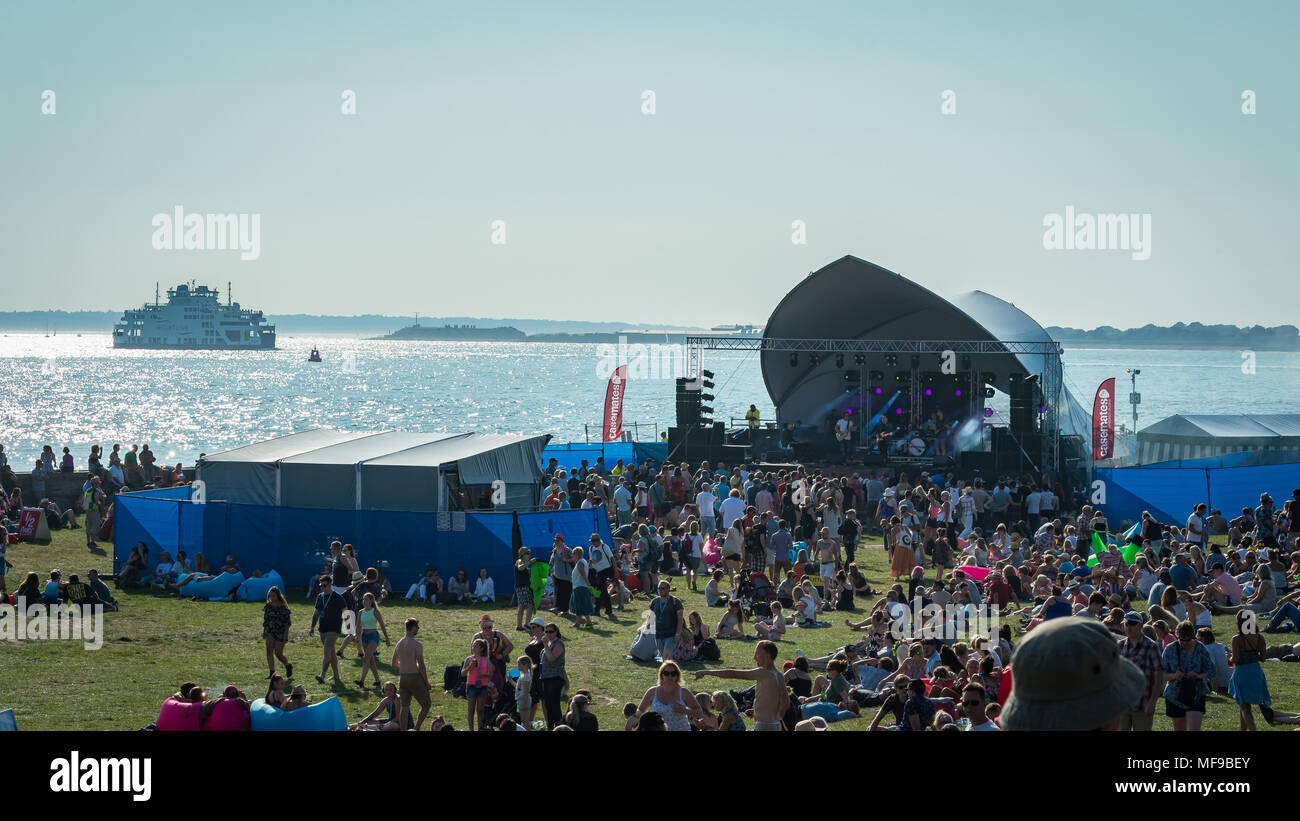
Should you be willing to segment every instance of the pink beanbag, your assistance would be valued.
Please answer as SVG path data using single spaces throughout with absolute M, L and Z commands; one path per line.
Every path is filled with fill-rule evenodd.
M 236 700 L 230 699 L 221 699 L 214 706 L 212 711 L 202 729 L 206 731 L 250 731 L 250 714 L 248 709 Z
M 991 568 L 975 566 L 964 566 L 957 568 L 963 571 L 968 578 L 978 582 L 985 580 L 991 572 Z
M 190 703 L 178 701 L 173 697 L 169 697 L 162 703 L 156 725 L 158 731 L 200 731 L 199 718 L 200 703 Z

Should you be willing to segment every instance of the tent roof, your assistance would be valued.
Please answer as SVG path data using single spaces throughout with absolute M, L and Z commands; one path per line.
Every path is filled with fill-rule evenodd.
M 286 465 L 354 465 L 448 438 L 452 434 L 442 433 L 372 432 L 351 440 L 323 447 L 281 460 Z
M 315 450 L 370 435 L 370 432 L 354 431 L 341 431 L 324 428 L 316 428 L 274 438 L 215 454 L 205 454 L 203 462 L 271 463 Z
M 537 439 L 545 439 L 545 435 L 493 434 L 472 432 L 453 435 L 366 460 L 366 466 L 395 466 L 430 467 L 449 463 L 491 450 Z
M 1139 436 L 1167 436 L 1193 438 L 1263 438 L 1300 437 L 1300 414 L 1250 415 L 1186 415 L 1176 414 L 1153 424 L 1139 432 Z

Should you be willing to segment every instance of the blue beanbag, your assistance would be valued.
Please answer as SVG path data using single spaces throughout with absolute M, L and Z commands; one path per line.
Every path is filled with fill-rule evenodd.
M 269 590 L 273 586 L 278 587 L 283 594 L 285 586 L 282 578 L 279 573 L 273 570 L 259 578 L 251 578 L 246 580 L 240 585 L 236 595 L 236 600 L 245 602 L 256 601 L 265 601 Z
M 206 581 L 188 582 L 179 588 L 180 595 L 187 597 L 212 598 L 223 598 L 228 596 L 245 581 L 242 572 L 218 574 L 215 578 Z
M 347 731 L 347 723 L 343 708 L 337 697 L 330 697 L 324 701 L 289 712 L 284 711 L 267 704 L 261 697 L 250 704 L 251 731 Z

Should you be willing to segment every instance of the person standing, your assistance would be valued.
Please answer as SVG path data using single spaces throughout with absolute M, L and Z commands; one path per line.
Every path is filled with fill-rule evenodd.
M 1164 681 L 1160 647 L 1142 631 L 1143 615 L 1134 609 L 1125 613 L 1124 622 L 1125 636 L 1117 643 L 1121 656 L 1131 662 L 1142 672 L 1146 684 L 1139 701 L 1120 716 L 1118 730 L 1152 731 L 1154 714 Z
M 839 529 L 839 535 L 844 546 L 846 564 L 855 564 L 855 552 L 862 525 L 858 522 L 856 509 L 850 508 L 845 513 L 845 518 Z
M 717 498 L 711 491 L 711 486 L 709 482 L 703 481 L 700 492 L 695 497 L 701 528 L 704 533 L 711 534 L 716 532 L 715 504 L 717 503 Z M 706 471 L 701 470 L 702 474 Z
M 1196 504 L 1193 511 L 1187 520 L 1185 540 L 1188 544 L 1196 546 L 1204 550 L 1206 542 L 1205 515 L 1207 507 L 1204 503 Z
M 414 723 L 414 730 L 419 730 L 429 710 L 431 702 L 430 696 L 431 686 L 428 679 L 422 644 L 415 637 L 419 630 L 419 621 L 412 617 L 405 620 L 405 636 L 395 645 L 391 666 L 399 672 L 398 694 L 400 698 L 401 708 L 397 719 L 398 727 L 408 726 L 410 711 L 410 703 L 413 697 L 420 705 L 421 709 Z
M 365 592 L 362 596 L 362 607 L 356 615 L 359 647 L 362 655 L 362 672 L 357 684 L 364 689 L 367 672 L 373 670 L 376 688 L 381 688 L 381 683 L 378 668 L 378 648 L 380 631 L 382 631 L 385 643 L 391 645 L 382 615 L 377 605 L 377 596 L 371 592 Z
M 603 609 L 606 618 L 612 618 L 612 598 L 609 593 L 608 586 L 614 578 L 614 558 L 613 553 L 609 546 L 604 543 L 599 534 L 593 533 L 590 538 L 590 548 L 588 560 L 594 575 L 593 581 L 595 601 L 594 610 L 598 612 Z
M 564 616 L 568 616 L 572 589 L 571 555 L 561 534 L 555 534 L 553 548 L 549 564 L 555 587 L 555 606 L 551 608 L 551 612 Z
M 286 677 L 293 677 L 293 667 L 284 654 L 284 647 L 288 640 L 291 623 L 291 611 L 284 596 L 278 587 L 272 586 L 268 591 L 266 602 L 264 606 L 263 627 L 263 635 L 269 672 L 268 680 L 274 678 L 276 673 L 275 662 L 277 658 L 283 663 L 286 671 Z
M 683 604 L 679 599 L 671 595 L 671 586 L 666 579 L 658 584 L 658 597 L 652 601 L 650 607 L 655 616 L 655 640 L 660 661 L 671 660 L 676 644 L 676 638 L 682 626 Z
M 594 611 L 589 577 L 592 571 L 581 547 L 575 547 L 572 552 L 573 563 L 572 578 L 573 589 L 571 596 L 571 608 L 575 619 L 574 629 L 582 627 L 584 618 L 586 627 L 594 627 L 591 616 Z
M 87 548 L 97 547 L 95 540 L 101 527 L 103 510 L 106 502 L 106 494 L 100 489 L 101 479 L 97 476 L 93 476 L 88 480 L 85 495 L 85 514 L 84 525 Z
M 1241 610 L 1236 617 L 1238 631 L 1231 641 L 1232 671 L 1227 691 L 1238 703 L 1240 715 L 1240 728 L 1243 732 L 1256 730 L 1251 705 L 1258 705 L 1266 721 L 1273 723 L 1273 712 L 1271 708 L 1271 698 L 1261 663 L 1267 650 L 1267 643 L 1263 635 L 1255 629 L 1256 620 L 1253 613 Z
M 553 730 L 555 726 L 563 722 L 562 705 L 562 691 L 566 680 L 565 659 L 565 647 L 558 625 L 549 622 L 544 629 L 544 643 L 538 676 L 541 683 L 544 712 L 548 730 Z
M 709 676 L 726 679 L 740 679 L 755 681 L 755 696 L 753 714 L 755 731 L 779 731 L 783 729 L 782 718 L 790 707 L 789 690 L 775 664 L 778 651 L 777 645 L 770 640 L 762 640 L 757 643 L 754 653 L 755 668 L 748 670 L 726 669 L 698 670 L 694 673 L 696 680 Z
M 1216 667 L 1208 651 L 1195 637 L 1195 627 L 1190 621 L 1184 620 L 1176 627 L 1176 640 L 1165 646 L 1162 658 L 1165 682 L 1166 715 L 1172 719 L 1176 731 L 1199 731 L 1204 716 L 1209 686 L 1208 681 L 1216 674 Z
M 347 603 L 343 596 L 333 589 L 333 580 L 328 576 L 322 576 L 319 581 L 321 591 L 316 600 L 309 636 L 315 635 L 317 624 L 321 628 L 320 636 L 323 647 L 323 658 L 321 674 L 316 676 L 318 683 L 325 684 L 324 674 L 332 668 L 334 684 L 341 684 L 335 645 L 343 629 L 344 613 L 348 612 Z

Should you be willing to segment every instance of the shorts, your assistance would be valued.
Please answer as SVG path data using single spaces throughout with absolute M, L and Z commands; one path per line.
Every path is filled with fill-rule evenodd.
M 783 731 L 783 725 L 781 721 L 771 722 L 766 722 L 754 721 L 753 726 L 753 731 L 776 731 L 778 732 Z
M 363 647 L 368 647 L 372 645 L 378 646 L 380 639 L 379 631 L 375 630 L 363 630 L 361 634 L 361 643 Z
M 699 558 L 694 556 L 686 556 L 683 560 L 684 565 L 692 571 L 697 570 L 699 566 Z
M 1199 712 L 1204 714 L 1206 709 L 1206 698 L 1203 696 L 1193 704 L 1186 708 L 1177 706 L 1167 701 L 1166 702 L 1166 715 L 1170 718 L 1184 718 L 1188 712 Z
M 515 587 L 516 606 L 526 604 L 531 606 L 535 601 L 533 592 L 531 587 L 521 587 Z
M 413 697 L 422 707 L 427 708 L 431 705 L 429 691 L 420 675 L 413 673 L 406 673 L 399 676 L 398 692 L 404 710 L 409 710 L 410 703 Z
M 332 650 L 340 635 L 340 632 L 328 632 L 322 631 L 320 634 L 322 645 Z
M 270 640 L 281 643 L 286 643 L 288 640 L 288 630 L 283 631 L 280 635 L 276 635 L 267 630 L 264 630 L 263 635 L 263 639 Z
M 823 578 L 827 580 L 834 578 L 836 565 L 834 562 L 822 562 L 820 565 L 820 573 Z
M 488 685 L 477 684 L 475 685 L 466 685 L 465 690 L 465 695 L 467 699 L 481 699 L 487 695 Z

